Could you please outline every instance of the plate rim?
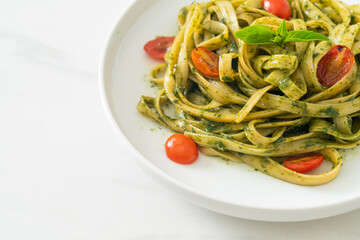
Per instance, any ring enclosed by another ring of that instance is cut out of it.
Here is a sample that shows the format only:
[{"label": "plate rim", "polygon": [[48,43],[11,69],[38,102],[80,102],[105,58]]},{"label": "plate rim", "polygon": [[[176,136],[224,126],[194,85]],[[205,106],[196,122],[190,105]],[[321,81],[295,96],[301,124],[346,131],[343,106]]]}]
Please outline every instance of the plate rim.
[{"label": "plate rim", "polygon": [[[104,111],[112,127],[116,129],[117,135],[131,152],[137,161],[138,165],[159,182],[176,194],[181,198],[201,207],[220,213],[241,218],[255,220],[277,222],[292,222],[312,220],[330,217],[345,213],[360,208],[360,196],[357,198],[352,198],[345,201],[330,204],[322,206],[307,207],[294,209],[280,208],[255,207],[237,204],[236,203],[208,195],[194,188],[189,186],[174,178],[149,161],[146,157],[139,152],[127,138],[121,128],[116,119],[110,103],[111,98],[107,88],[107,78],[106,70],[112,41],[122,22],[128,17],[129,11],[134,10],[136,5],[146,0],[130,0],[124,7],[114,22],[107,35],[103,46],[101,52],[98,72],[100,97]],[[132,25],[130,25],[121,38],[120,43],[125,39],[128,31]],[[308,217],[304,211],[312,214],[314,216]]]}]

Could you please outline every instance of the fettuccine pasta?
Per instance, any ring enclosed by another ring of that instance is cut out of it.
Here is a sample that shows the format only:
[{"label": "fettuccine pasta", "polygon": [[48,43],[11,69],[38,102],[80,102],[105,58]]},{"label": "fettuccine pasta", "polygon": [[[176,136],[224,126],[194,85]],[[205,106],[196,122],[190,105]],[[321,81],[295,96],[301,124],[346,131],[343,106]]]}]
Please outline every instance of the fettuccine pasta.
[{"label": "fettuccine pasta", "polygon": [[[263,9],[261,0],[233,0],[231,1],[213,1],[202,3],[194,3],[181,9],[178,16],[179,31],[171,48],[165,56],[165,64],[158,65],[150,72],[151,80],[162,89],[156,97],[142,96],[137,108],[141,113],[168,128],[192,138],[206,155],[223,157],[232,161],[245,163],[264,173],[287,182],[302,185],[318,185],[326,183],[334,179],[340,171],[342,159],[337,149],[346,149],[355,147],[360,142],[360,97],[359,63],[357,56],[360,52],[360,5],[349,6],[337,0],[294,0],[290,1],[291,17],[286,23],[287,30],[311,30],[327,37],[332,41],[290,42],[283,48],[275,44],[257,45],[247,44],[235,36],[236,32],[248,26],[265,25],[276,32],[283,20]],[[330,87],[325,87],[320,83],[316,73],[320,61],[334,45],[342,45],[350,49],[356,58],[356,62],[346,74],[337,83]],[[333,168],[328,172],[316,175],[301,174],[285,168],[281,163],[285,156],[317,152],[333,163]],[[205,75],[195,67],[191,57],[191,51],[196,47],[204,47],[220,56],[219,61],[219,77],[210,77]],[[176,112],[171,113],[166,109],[169,102]],[[165,72],[164,77],[159,72]]]}]

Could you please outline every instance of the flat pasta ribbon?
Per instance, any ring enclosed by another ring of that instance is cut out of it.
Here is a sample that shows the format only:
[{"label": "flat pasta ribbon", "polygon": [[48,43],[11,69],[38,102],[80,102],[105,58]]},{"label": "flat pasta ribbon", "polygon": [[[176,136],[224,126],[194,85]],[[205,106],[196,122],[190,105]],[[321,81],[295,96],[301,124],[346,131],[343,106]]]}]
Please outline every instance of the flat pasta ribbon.
[{"label": "flat pasta ribbon", "polygon": [[[264,173],[287,182],[302,185],[318,185],[327,183],[336,177],[341,167],[341,157],[337,149],[346,149],[356,147],[360,141],[360,79],[359,75],[360,33],[360,4],[349,6],[337,0],[292,0],[291,5],[292,14],[290,20],[285,22],[288,31],[303,31],[310,30],[324,35],[330,38],[333,42],[319,41],[286,43],[284,49],[274,44],[258,45],[247,44],[236,37],[234,33],[245,27],[257,25],[264,25],[276,32],[283,20],[262,9],[262,0],[219,0],[192,4],[181,9],[178,15],[179,31],[172,46],[165,55],[165,62],[153,68],[150,74],[151,82],[161,89],[156,97],[142,96],[137,107],[139,112],[173,131],[180,132],[191,138],[200,146],[200,150],[206,155],[222,157],[237,162],[245,163]],[[321,85],[317,76],[317,69],[320,61],[335,44],[343,45],[351,49],[356,58],[355,63],[347,74],[330,88]],[[281,162],[284,157],[312,152],[317,152],[333,163],[333,168],[328,172],[316,175],[300,174],[284,167]],[[191,51],[197,47],[204,47],[219,55],[219,77],[208,77],[197,69],[191,57]]]}]

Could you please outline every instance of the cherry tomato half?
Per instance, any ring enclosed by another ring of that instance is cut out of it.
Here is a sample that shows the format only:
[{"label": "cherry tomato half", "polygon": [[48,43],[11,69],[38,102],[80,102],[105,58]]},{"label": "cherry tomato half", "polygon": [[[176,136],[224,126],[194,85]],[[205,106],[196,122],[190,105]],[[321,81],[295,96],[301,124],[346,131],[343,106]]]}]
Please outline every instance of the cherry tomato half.
[{"label": "cherry tomato half", "polygon": [[311,171],[319,167],[322,163],[324,158],[323,155],[316,153],[312,153],[314,154],[309,154],[292,157],[284,160],[284,166],[289,169],[299,173],[306,173]]},{"label": "cherry tomato half", "polygon": [[326,55],[321,59],[318,65],[317,72],[317,76],[321,84],[326,87],[331,87],[339,81],[350,71],[352,67],[355,62],[355,58],[351,50],[344,46],[336,45],[330,49]]},{"label": "cherry tomato half", "polygon": [[198,47],[194,49],[193,48],[191,55],[192,60],[197,69],[204,74],[211,77],[219,77],[219,56],[213,52],[204,47]]},{"label": "cherry tomato half", "polygon": [[166,141],[165,148],[168,158],[177,163],[182,164],[190,164],[197,160],[198,156],[198,150],[196,145],[194,141],[190,138],[184,135],[180,134],[174,134]]},{"label": "cherry tomato half", "polygon": [[155,58],[158,59],[164,59],[164,56],[167,51],[172,45],[175,39],[174,37],[160,37],[153,40],[152,40],[145,44],[144,49],[150,56]]},{"label": "cherry tomato half", "polygon": [[283,19],[289,20],[291,15],[291,9],[289,4],[287,0],[263,0],[263,7],[266,11]]}]

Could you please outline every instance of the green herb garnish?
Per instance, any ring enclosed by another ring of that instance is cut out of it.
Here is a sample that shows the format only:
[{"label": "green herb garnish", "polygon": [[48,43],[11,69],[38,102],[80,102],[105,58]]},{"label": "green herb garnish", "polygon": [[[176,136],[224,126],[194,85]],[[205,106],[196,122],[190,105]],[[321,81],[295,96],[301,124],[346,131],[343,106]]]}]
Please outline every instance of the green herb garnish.
[{"label": "green herb garnish", "polygon": [[222,78],[223,82],[234,82],[234,79],[233,78],[228,76],[225,76]]},{"label": "green herb garnish", "polygon": [[331,40],[323,35],[312,31],[292,31],[288,32],[286,26],[286,22],[284,19],[279,27],[276,32],[273,31],[269,28],[263,25],[255,25],[247,27],[241,30],[236,32],[234,35],[246,43],[254,45],[274,44],[274,43],[281,47],[284,47],[284,44],[290,42],[308,42],[316,40],[320,40],[324,41],[331,42]]}]

